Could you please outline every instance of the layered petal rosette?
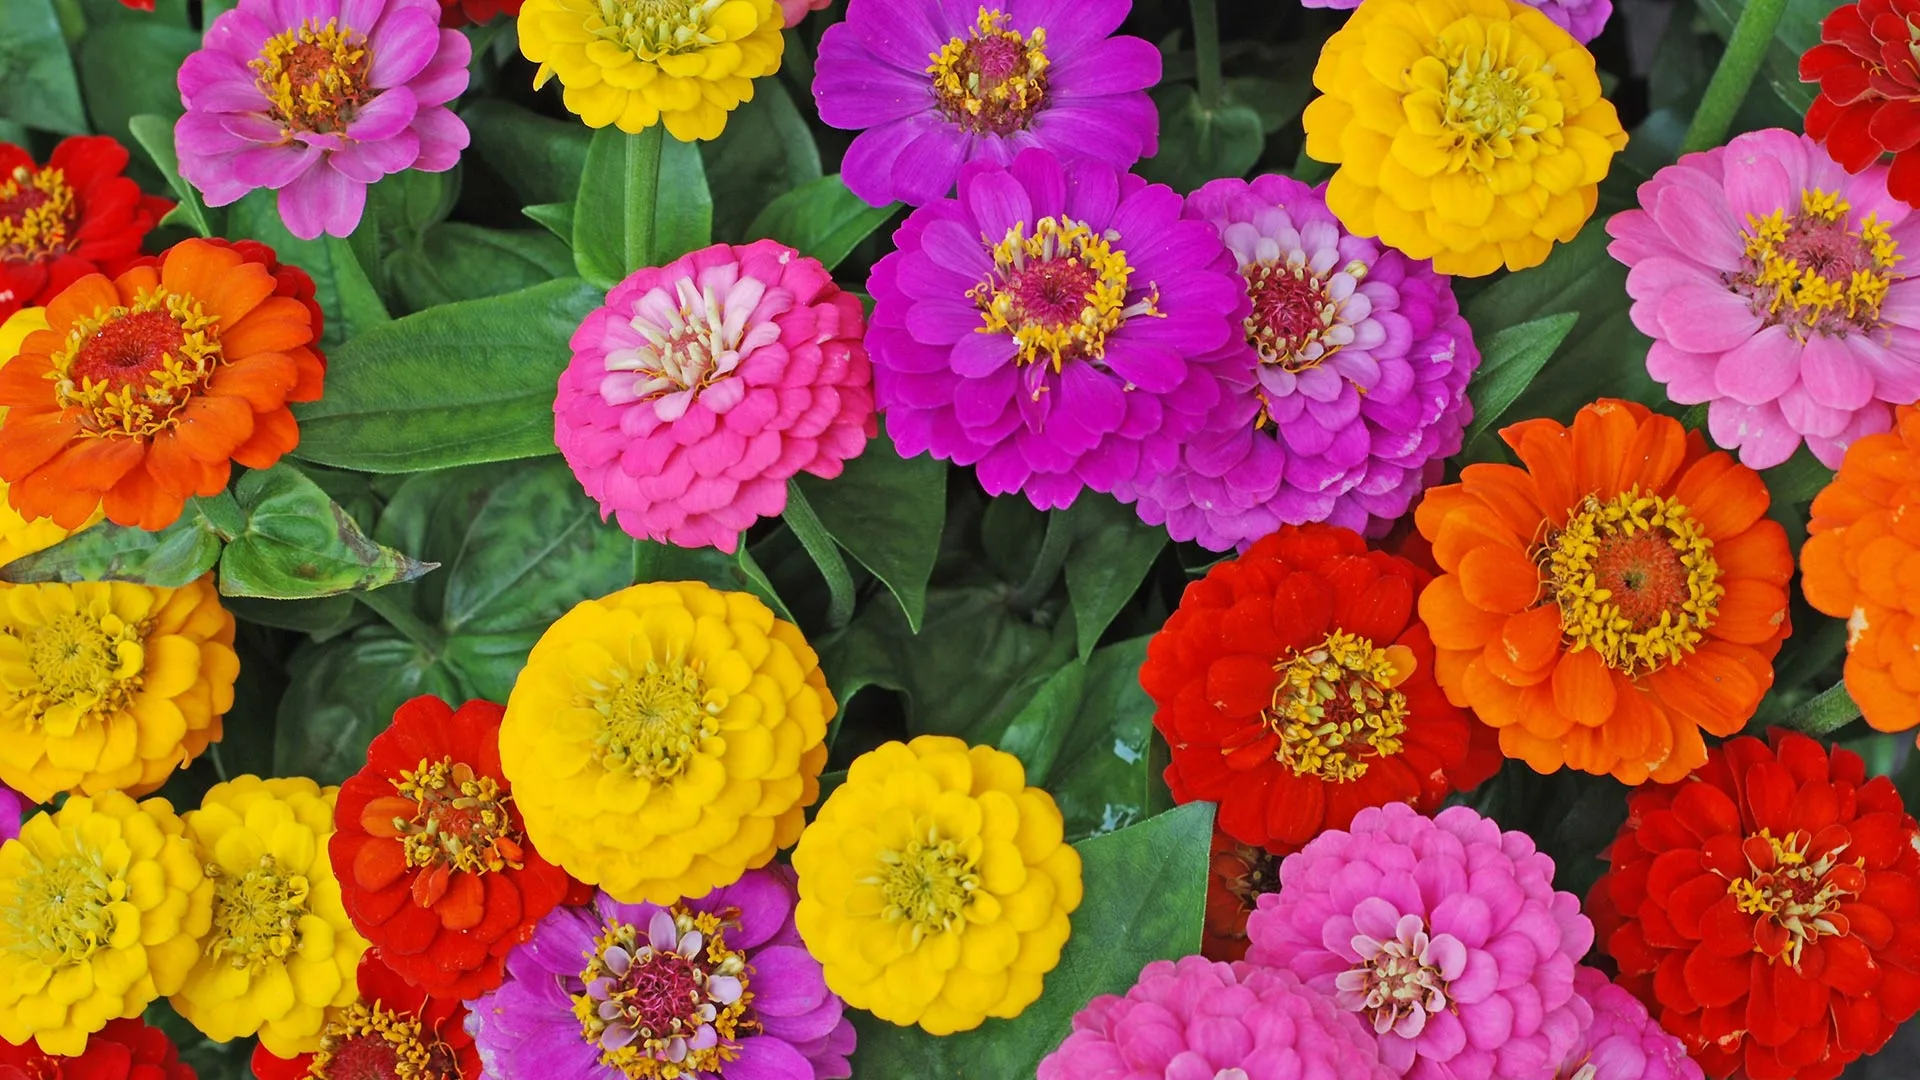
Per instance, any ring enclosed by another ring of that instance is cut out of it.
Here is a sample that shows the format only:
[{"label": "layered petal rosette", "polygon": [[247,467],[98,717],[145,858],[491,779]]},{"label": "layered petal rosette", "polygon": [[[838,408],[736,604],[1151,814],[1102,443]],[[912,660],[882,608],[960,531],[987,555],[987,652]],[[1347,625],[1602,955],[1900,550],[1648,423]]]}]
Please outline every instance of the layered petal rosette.
[{"label": "layered petal rosette", "polygon": [[164,1031],[135,1017],[114,1020],[88,1038],[85,1049],[77,1055],[67,1056],[45,1053],[32,1043],[16,1046],[0,1038],[0,1078],[7,1080],[196,1080],[195,1070],[180,1060],[178,1048]]},{"label": "layered petal rosette", "polygon": [[1920,19],[1920,5],[1910,0],[1858,0],[1833,7],[1821,23],[1821,40],[1799,58],[1800,80],[1818,83],[1818,94],[1808,108],[1803,130],[1848,172],[1859,174],[1892,153],[1891,169],[1886,182],[1894,197],[1910,205],[1920,205],[1920,112],[1920,57],[1913,52],[1910,26]]},{"label": "layered petal rosette", "polygon": [[561,377],[555,405],[557,444],[586,491],[630,534],[687,547],[714,546],[733,553],[744,529],[785,509],[788,480],[801,472],[830,479],[877,433],[861,303],[835,285],[822,264],[770,239],[743,246],[720,244],[688,254],[663,267],[640,269],[612,289],[605,305],[588,316],[572,339],[573,360]]},{"label": "layered petal rosette", "polygon": [[44,164],[37,164],[24,148],[0,141],[0,322],[25,306],[44,305],[72,282],[91,273],[117,274],[139,253],[143,238],[174,205],[170,200],[143,194],[133,180],[122,175],[130,159],[126,148],[108,136],[73,136],[60,141]]},{"label": "layered petal rosette", "polygon": [[380,951],[370,950],[361,957],[356,973],[357,998],[344,1007],[330,1011],[318,1050],[282,1058],[258,1043],[252,1056],[252,1070],[257,1080],[482,1080],[482,1065],[473,1037],[466,1028],[468,1008],[457,998],[431,996],[384,964]]},{"label": "layered petal rosette", "polygon": [[1557,1077],[1566,1080],[1705,1080],[1701,1066],[1690,1058],[1677,1038],[1660,1027],[1640,1001],[1597,969],[1581,966],[1576,975],[1576,993],[1588,1003],[1593,1019],[1561,1066]]}]

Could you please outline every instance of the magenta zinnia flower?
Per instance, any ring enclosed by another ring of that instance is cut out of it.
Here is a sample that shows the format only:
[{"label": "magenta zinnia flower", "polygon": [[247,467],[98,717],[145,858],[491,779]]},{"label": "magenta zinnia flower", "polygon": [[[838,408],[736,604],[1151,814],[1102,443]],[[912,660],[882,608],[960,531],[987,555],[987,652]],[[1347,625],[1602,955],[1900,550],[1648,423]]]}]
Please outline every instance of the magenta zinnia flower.
[{"label": "magenta zinnia flower", "polygon": [[349,236],[362,217],[366,187],[386,175],[412,169],[434,173],[452,168],[468,141],[467,128],[446,105],[467,88],[470,44],[458,30],[441,30],[438,0],[241,0],[237,7],[219,16],[206,33],[203,47],[185,60],[177,80],[186,112],[174,131],[180,170],[212,206],[228,205],[257,188],[277,190],[280,215],[296,237]]},{"label": "magenta zinnia flower", "polygon": [[[1519,0],[1527,5],[1535,8],[1581,43],[1588,43],[1600,34],[1611,15],[1613,8],[1612,0]],[[1350,10],[1358,6],[1361,0],[1300,0],[1304,7]]]},{"label": "magenta zinnia flower", "polygon": [[1027,150],[1007,169],[981,161],[961,172],[959,199],[940,200],[914,212],[894,235],[896,249],[875,266],[869,285],[875,303],[871,335],[877,395],[894,442],[904,456],[927,451],[937,458],[973,466],[990,495],[1022,490],[1041,509],[1069,506],[1083,486],[1110,492],[1146,471],[1170,469],[1178,459],[1178,441],[1196,431],[1220,399],[1218,365],[1199,362],[1230,340],[1249,307],[1244,285],[1212,226],[1180,218],[1181,199],[1169,189],[1085,158],[1064,164],[1045,150]]},{"label": "magenta zinnia flower", "polygon": [[1074,1017],[1072,1034],[1038,1066],[1038,1080],[1167,1080],[1178,1078],[1249,1080],[1395,1080],[1397,1073],[1380,1061],[1374,1038],[1356,1018],[1335,1008],[1331,1000],[1304,987],[1292,973],[1240,963],[1214,963],[1197,955],[1150,963],[1125,996],[1101,995]]},{"label": "magenta zinnia flower", "polygon": [[1704,1080],[1703,1067],[1689,1058],[1679,1040],[1653,1021],[1646,1007],[1628,991],[1612,983],[1601,971],[1583,966],[1576,971],[1576,994],[1589,1005],[1593,1019],[1562,1063],[1556,1076],[1565,1080]]},{"label": "magenta zinnia flower", "polygon": [[1411,1080],[1552,1080],[1591,1017],[1587,1004],[1574,993],[1575,965],[1592,943],[1593,930],[1573,894],[1553,891],[1553,863],[1523,833],[1506,831],[1467,807],[1453,807],[1430,820],[1402,803],[1360,811],[1347,831],[1326,831],[1280,864],[1280,892],[1263,896],[1248,923],[1250,963],[1288,969],[1346,1011],[1359,1013],[1378,1036],[1383,1060]]},{"label": "magenta zinnia flower", "polygon": [[840,475],[845,460],[859,455],[877,429],[860,301],[837,287],[821,264],[770,239],[743,246],[720,244],[685,255],[664,267],[639,269],[611,290],[605,306],[590,314],[572,338],[573,360],[561,377],[555,407],[557,444],[586,491],[631,535],[688,547],[713,546],[731,554],[741,532],[758,519],[783,512],[789,478],[801,472],[827,478]]},{"label": "magenta zinnia flower", "polygon": [[28,806],[23,796],[4,784],[0,784],[0,842],[16,838],[19,834],[23,816]]},{"label": "magenta zinnia flower", "polygon": [[791,918],[795,895],[791,870],[750,870],[735,884],[665,908],[650,903],[622,904],[601,893],[586,907],[557,907],[507,959],[504,985],[470,1004],[469,1022],[487,1075],[495,1080],[621,1080],[635,1076],[679,1076],[689,1080],[832,1080],[847,1077],[856,1034],[839,998],[826,987],[820,965],[806,950]]},{"label": "magenta zinnia flower", "polygon": [[1184,446],[1179,467],[1147,476],[1138,491],[1123,489],[1149,524],[1165,523],[1175,540],[1196,540],[1215,551],[1245,546],[1287,524],[1326,522],[1378,536],[1406,512],[1413,497],[1440,474],[1443,459],[1457,452],[1472,412],[1465,388],[1480,359],[1447,279],[1422,262],[1348,233],[1326,207],[1323,192],[1286,177],[1269,175],[1253,181],[1214,180],[1188,197],[1185,216],[1215,225],[1235,256],[1254,305],[1244,329],[1225,349],[1228,397]]},{"label": "magenta zinnia flower", "polygon": [[1160,52],[1144,39],[1110,36],[1130,12],[1131,0],[995,0],[979,4],[949,0],[851,0],[845,21],[828,28],[820,44],[813,90],[823,122],[838,128],[861,131],[846,152],[841,173],[849,189],[876,207],[896,200],[919,206],[949,194],[964,164],[981,160],[1005,166],[1023,149],[1042,146],[1064,157],[1087,157],[1124,169],[1157,152],[1158,114],[1146,91],[1161,78]]},{"label": "magenta zinnia flower", "polygon": [[1724,147],[1687,155],[1639,187],[1640,208],[1616,214],[1607,224],[1611,255],[1631,268],[1627,283],[1635,325],[1655,340],[1647,358],[1649,372],[1678,404],[1708,403],[1709,433],[1752,469],[1781,464],[1803,441],[1824,464],[1837,468],[1847,446],[1861,436],[1890,429],[1893,406],[1920,399],[1920,281],[1909,272],[1920,252],[1920,218],[1886,191],[1887,168],[1877,164],[1852,177],[1810,139],[1776,128],[1739,135]]}]

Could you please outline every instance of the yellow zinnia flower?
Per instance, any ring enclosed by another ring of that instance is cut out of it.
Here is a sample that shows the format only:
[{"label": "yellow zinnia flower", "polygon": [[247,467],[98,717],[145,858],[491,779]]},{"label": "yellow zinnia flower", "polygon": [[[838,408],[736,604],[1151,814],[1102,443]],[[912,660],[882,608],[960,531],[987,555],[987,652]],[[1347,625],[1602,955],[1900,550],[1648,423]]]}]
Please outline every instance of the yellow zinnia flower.
[{"label": "yellow zinnia flower", "polygon": [[1312,78],[1323,93],[1303,115],[1309,156],[1340,165],[1327,186],[1327,204],[1351,232],[1380,240],[1449,274],[1475,275],[1534,266],[1545,260],[1553,241],[1571,241],[1595,208],[1598,184],[1626,139],[1612,104],[1604,98],[1589,51],[1540,12],[1514,0],[1368,0],[1325,44]]},{"label": "yellow zinnia flower", "polygon": [[31,1037],[47,1055],[79,1056],[90,1035],[116,1019],[140,1016],[150,1002],[177,989],[198,956],[200,937],[209,929],[212,889],[171,805],[161,798],[138,803],[124,794],[110,791],[95,798],[73,797],[55,812],[37,814],[24,825],[19,837],[0,846],[0,1038],[20,1046]]},{"label": "yellow zinnia flower", "polygon": [[[49,548],[72,534],[46,518],[24,519],[6,498],[7,485],[0,482],[0,566],[25,556]],[[0,324],[0,367],[15,357],[28,334],[49,328],[44,307],[21,308]],[[102,519],[103,513],[97,510],[82,529]],[[0,407],[0,419],[7,411]]]},{"label": "yellow zinnia flower", "polygon": [[176,589],[117,582],[10,586],[0,589],[0,780],[39,803],[64,790],[92,794],[121,789],[137,796],[158,788],[174,770],[192,760],[221,735],[221,716],[231,707],[238,668],[234,617],[221,606],[210,576]]},{"label": "yellow zinnia flower", "polygon": [[533,847],[579,880],[598,885],[620,902],[668,904],[731,884],[798,838],[827,756],[823,738],[835,708],[815,653],[797,629],[750,595],[682,581],[637,585],[577,606],[549,627],[535,646],[508,699],[500,736],[501,760]]},{"label": "yellow zinnia flower", "polygon": [[1063,842],[1063,818],[1051,795],[1025,784],[1024,768],[1012,754],[947,737],[921,736],[906,744],[890,742],[859,757],[805,832],[792,858],[798,877],[797,929],[823,968],[827,985],[848,1003],[901,1026],[917,1024],[935,1036],[975,1028],[988,1017],[1012,1019],[1040,996],[1044,974],[1056,966],[1070,931],[1069,916],[1083,898],[1079,852]]},{"label": "yellow zinnia flower", "polygon": [[355,968],[369,944],[350,923],[327,851],[337,790],[302,777],[265,779],[249,775],[212,787],[198,808],[185,815],[186,830],[213,883],[212,919],[196,964],[170,1000],[176,1010],[209,1038],[222,1043],[255,1034],[270,1053],[285,1058],[319,1050],[329,1009],[347,1006],[356,998]]},{"label": "yellow zinnia flower", "polygon": [[517,21],[521,51],[539,64],[535,87],[558,75],[566,107],[593,129],[613,125],[634,134],[663,122],[670,134],[681,141],[710,140],[722,134],[729,112],[753,97],[752,80],[778,71],[784,47],[782,10],[778,0],[526,0]]}]

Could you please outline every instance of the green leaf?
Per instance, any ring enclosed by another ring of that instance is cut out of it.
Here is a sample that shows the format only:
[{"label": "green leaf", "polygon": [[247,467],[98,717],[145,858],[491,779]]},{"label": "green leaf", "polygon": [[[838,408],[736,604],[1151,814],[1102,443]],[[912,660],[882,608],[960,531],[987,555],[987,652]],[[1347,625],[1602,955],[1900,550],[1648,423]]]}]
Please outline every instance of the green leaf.
[{"label": "green leaf", "polygon": [[862,240],[886,223],[899,207],[899,203],[874,208],[848,190],[838,174],[823,177],[783,194],[761,210],[746,232],[752,238],[773,238],[819,260],[829,271],[838,266]]},{"label": "green leaf", "polygon": [[1469,387],[1474,414],[1473,421],[1464,438],[1464,444],[1470,444],[1493,426],[1534,379],[1578,321],[1576,313],[1558,313],[1500,330],[1482,344],[1482,362]]},{"label": "green leaf", "polygon": [[[732,113],[720,137],[700,145],[715,204],[714,238],[733,242],[746,242],[765,236],[748,227],[770,198],[821,178],[822,168],[819,151],[805,114],[794,104],[781,79],[756,80],[754,98]],[[787,55],[789,64],[797,51],[790,40]]]},{"label": "green leaf", "polygon": [[155,21],[118,20],[91,27],[77,50],[78,70],[87,108],[96,130],[125,142],[129,137],[129,121],[134,115],[157,112],[171,121],[182,111],[177,83],[178,72],[185,58],[200,47],[202,37],[192,30]]},{"label": "green leaf", "polygon": [[[165,587],[179,587],[195,580],[212,568],[221,554],[222,532],[203,510],[207,500],[192,500],[177,521],[157,533],[102,521],[53,546],[0,567],[0,581],[16,584],[45,582],[130,581]],[[217,499],[230,504],[232,497],[223,492]]]},{"label": "green leaf", "polygon": [[946,517],[946,467],[927,455],[903,460],[883,432],[870,441],[862,455],[846,462],[842,476],[830,481],[803,474],[793,480],[834,540],[889,588],[904,612],[909,632],[918,632],[925,611],[928,586]]},{"label": "green leaf", "polygon": [[129,118],[128,125],[132,138],[144,149],[177,197],[179,205],[168,216],[183,215],[187,224],[203,237],[211,236],[214,231],[209,220],[208,212],[197,191],[180,176],[173,138],[173,122],[162,115],[144,114]]},{"label": "green leaf", "polygon": [[1073,1015],[1100,994],[1124,993],[1147,963],[1189,955],[1198,950],[1203,922],[1213,813],[1211,804],[1194,803],[1112,833],[1075,844],[1083,859],[1084,900],[1072,917],[1073,930],[1057,967],[1046,975],[1043,995],[1012,1021],[989,1020],[976,1030],[940,1037],[883,1022],[864,1012],[850,1011],[858,1030],[860,1075],[875,1077],[939,1077],[948,1080],[1002,1080],[1033,1076],[1041,1059],[1054,1050],[1070,1032]]},{"label": "green leaf", "polygon": [[276,715],[275,774],[309,776],[323,784],[337,784],[364,766],[369,741],[389,726],[395,708],[416,695],[431,693],[459,703],[473,694],[449,666],[436,660],[429,651],[384,624],[372,624],[329,642],[304,644],[287,660],[292,677]]},{"label": "green leaf", "polygon": [[553,389],[570,356],[569,339],[585,316],[604,300],[600,292],[571,277],[499,297],[440,306],[371,328],[330,353],[326,392],[321,400],[294,407],[302,428],[297,457],[345,468],[377,473],[406,472],[553,454]]},{"label": "green leaf", "polygon": [[633,136],[609,127],[594,133],[573,214],[573,250],[579,273],[588,281],[607,287],[641,267],[661,265],[711,241],[712,204],[698,148],[667,136],[659,125]]},{"label": "green leaf", "polygon": [[530,205],[522,208],[523,215],[547,228],[552,234],[570,247],[573,235],[573,217],[574,203],[569,202]]},{"label": "green leaf", "polygon": [[853,580],[838,547],[821,522],[798,483],[790,478],[788,503],[783,515],[785,521],[821,571],[829,587],[832,601],[827,615],[828,626],[836,628],[845,625],[852,616],[856,598]]},{"label": "green leaf", "polygon": [[0,117],[65,134],[79,134],[88,130],[72,62],[52,0],[9,0],[0,6]]},{"label": "green leaf", "polygon": [[308,634],[320,641],[330,640],[368,618],[368,609],[356,602],[350,593],[324,597],[294,600],[282,600],[253,597],[225,596],[221,604],[242,621]]},{"label": "green leaf", "polygon": [[269,469],[249,471],[236,483],[233,496],[247,516],[244,532],[230,539],[220,560],[219,587],[222,594],[286,600],[311,598],[374,589],[418,578],[439,565],[421,562],[370,540],[353,520],[315,482],[284,462]]},{"label": "green leaf", "polygon": [[[1798,59],[1821,40],[1820,23],[1836,5],[1833,0],[1788,0],[1787,7],[1776,28],[1774,38],[1756,81],[1766,83],[1794,117],[1804,114],[1817,95],[1818,84],[1802,83],[1798,76]],[[1747,5],[1745,0],[1700,0],[1699,9],[1719,36],[1726,37]]]},{"label": "green leaf", "polygon": [[[282,262],[300,267],[314,279],[317,301],[326,315],[323,339],[331,361],[335,346],[389,321],[390,316],[348,240],[324,235],[314,240],[300,240],[287,230],[279,214],[275,191],[256,190],[234,203],[227,212],[230,235],[257,239],[270,246]],[[331,368],[326,392],[333,393]]]},{"label": "green leaf", "polygon": [[404,305],[416,311],[447,303],[484,298],[514,292],[570,275],[574,267],[571,253],[564,243],[540,230],[496,230],[455,222],[446,222],[430,227],[422,236],[417,250],[399,252],[393,257],[391,278]]},{"label": "green leaf", "polygon": [[1056,671],[1010,724],[995,745],[1022,758],[1030,784],[1046,788],[1060,805],[1069,839],[1113,831],[1149,816],[1150,793],[1156,778],[1149,765],[1155,706],[1139,684],[1138,671],[1144,662],[1148,637],[1143,636],[1096,650],[1089,660],[1071,662]]},{"label": "green leaf", "polygon": [[743,542],[732,557],[712,547],[689,549],[640,539],[634,542],[632,582],[679,581],[700,581],[721,590],[750,592],[767,604],[780,617],[790,622],[797,622]]},{"label": "green leaf", "polygon": [[1216,178],[1246,175],[1259,160],[1264,149],[1266,121],[1254,108],[1225,97],[1217,109],[1210,110],[1202,103],[1193,86],[1183,83],[1163,84],[1152,92],[1164,121],[1157,156],[1140,163],[1140,174],[1184,193]]},{"label": "green leaf", "polygon": [[1065,526],[1071,530],[1072,541],[1064,565],[1067,589],[1075,612],[1079,655],[1084,659],[1092,653],[1102,634],[1133,596],[1167,543],[1165,530],[1145,525],[1131,508],[1106,495],[1085,491],[1068,510],[1058,512]]},{"label": "green leaf", "polygon": [[561,120],[541,116],[528,109],[497,98],[482,98],[468,102],[461,113],[472,139],[471,153],[506,181],[523,204],[544,204],[573,200],[579,187],[593,133],[573,117]]},{"label": "green leaf", "polygon": [[643,266],[661,266],[689,252],[708,246],[712,241],[713,201],[705,173],[700,150],[696,145],[669,138],[663,148],[651,243]]}]

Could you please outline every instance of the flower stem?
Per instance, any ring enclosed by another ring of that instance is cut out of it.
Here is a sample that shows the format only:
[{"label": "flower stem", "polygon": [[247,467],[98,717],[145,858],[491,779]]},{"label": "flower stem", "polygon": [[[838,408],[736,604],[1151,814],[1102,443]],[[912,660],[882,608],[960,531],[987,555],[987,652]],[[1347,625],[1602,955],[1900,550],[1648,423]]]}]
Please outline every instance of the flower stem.
[{"label": "flower stem", "polygon": [[1215,0],[1191,0],[1197,67],[1198,95],[1201,106],[1210,112],[1218,107],[1223,95],[1223,87],[1219,40],[1219,22]]},{"label": "flower stem", "polygon": [[1793,709],[1782,721],[1783,726],[1818,737],[1832,734],[1861,717],[1861,710],[1848,693],[1844,684],[1836,684]]},{"label": "flower stem", "polygon": [[1747,0],[1683,141],[1681,154],[1704,150],[1722,144],[1734,118],[1771,46],[1787,0]]},{"label": "flower stem", "polygon": [[377,614],[410,641],[437,659],[445,643],[445,635],[415,614],[408,602],[412,593],[394,589],[353,591],[352,596]]}]

